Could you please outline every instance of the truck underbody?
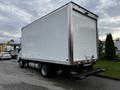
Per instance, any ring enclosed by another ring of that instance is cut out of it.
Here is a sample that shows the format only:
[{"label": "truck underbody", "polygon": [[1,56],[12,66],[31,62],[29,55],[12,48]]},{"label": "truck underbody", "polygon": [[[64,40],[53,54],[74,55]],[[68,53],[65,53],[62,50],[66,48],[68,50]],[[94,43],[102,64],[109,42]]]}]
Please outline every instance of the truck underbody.
[{"label": "truck underbody", "polygon": [[57,72],[61,70],[63,75],[70,75],[72,74],[74,78],[82,79],[86,77],[94,74],[99,72],[103,72],[104,70],[99,68],[95,69],[93,69],[93,64],[94,66],[95,62],[82,64],[72,65],[68,65],[58,64],[50,63],[35,61],[31,60],[19,59],[19,66],[20,68],[31,67],[31,63],[33,63],[35,65],[34,68],[37,68],[40,72],[43,77],[47,77],[47,78],[51,77],[56,76]]}]

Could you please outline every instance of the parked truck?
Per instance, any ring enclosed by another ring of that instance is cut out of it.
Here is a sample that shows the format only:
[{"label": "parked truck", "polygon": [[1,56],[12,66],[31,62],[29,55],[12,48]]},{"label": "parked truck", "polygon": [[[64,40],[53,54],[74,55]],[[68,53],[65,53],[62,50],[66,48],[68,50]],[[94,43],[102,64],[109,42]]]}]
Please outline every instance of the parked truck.
[{"label": "parked truck", "polygon": [[44,16],[37,20],[29,24],[22,28],[21,49],[21,56],[17,59],[19,59],[19,66],[22,67],[28,66],[30,62],[38,64],[42,76],[47,77],[53,76],[57,70],[61,69],[62,71],[67,73],[71,71],[79,73],[84,73],[84,71],[86,71],[84,75],[86,75],[96,73],[101,71],[101,69],[92,69],[93,66],[98,58],[98,35],[97,22],[98,16],[84,8],[73,2],[70,2],[65,5]]}]

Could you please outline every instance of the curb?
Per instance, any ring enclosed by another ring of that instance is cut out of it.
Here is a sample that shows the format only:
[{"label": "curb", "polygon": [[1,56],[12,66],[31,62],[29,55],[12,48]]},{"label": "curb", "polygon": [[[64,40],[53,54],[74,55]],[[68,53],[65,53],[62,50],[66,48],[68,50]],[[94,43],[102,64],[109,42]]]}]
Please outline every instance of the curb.
[{"label": "curb", "polygon": [[120,78],[116,78],[107,76],[96,74],[97,75],[93,75],[95,76],[108,79],[119,81],[120,81]]}]

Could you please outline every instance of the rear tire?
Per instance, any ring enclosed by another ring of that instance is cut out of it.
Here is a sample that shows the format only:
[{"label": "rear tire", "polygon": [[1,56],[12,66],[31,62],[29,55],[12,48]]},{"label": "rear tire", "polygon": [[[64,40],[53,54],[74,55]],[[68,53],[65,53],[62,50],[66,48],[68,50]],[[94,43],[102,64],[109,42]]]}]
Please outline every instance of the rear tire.
[{"label": "rear tire", "polygon": [[42,64],[40,70],[42,76],[47,78],[52,77],[55,75],[55,71],[53,67],[52,69],[52,66],[48,64]]}]

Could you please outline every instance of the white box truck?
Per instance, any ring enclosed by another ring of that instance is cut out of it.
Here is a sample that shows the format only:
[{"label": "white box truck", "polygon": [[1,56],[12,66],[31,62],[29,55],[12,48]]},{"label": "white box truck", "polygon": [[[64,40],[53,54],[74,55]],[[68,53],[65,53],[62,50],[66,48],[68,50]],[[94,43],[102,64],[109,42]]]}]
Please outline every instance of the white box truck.
[{"label": "white box truck", "polygon": [[[22,28],[21,48],[21,55],[19,58],[19,63],[20,67],[24,67],[25,65],[29,65],[30,62],[37,63],[40,67],[40,71],[42,75],[42,76],[47,77],[51,76],[55,72],[60,69],[64,72],[72,71],[81,72],[88,68],[91,69],[93,65],[98,58],[98,37],[97,22],[98,16],[73,2],[70,2],[65,5],[46,15]],[[91,74],[97,72],[101,70],[96,69],[98,70],[90,70],[93,71],[88,74]]]}]

